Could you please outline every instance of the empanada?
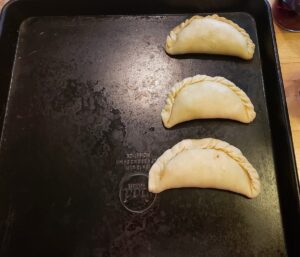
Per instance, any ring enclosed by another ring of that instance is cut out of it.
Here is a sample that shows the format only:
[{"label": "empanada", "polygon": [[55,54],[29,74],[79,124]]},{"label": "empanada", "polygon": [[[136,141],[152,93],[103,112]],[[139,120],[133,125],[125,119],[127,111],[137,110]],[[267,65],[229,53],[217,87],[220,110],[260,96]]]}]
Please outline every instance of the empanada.
[{"label": "empanada", "polygon": [[179,123],[195,119],[204,119],[219,118],[236,120],[245,123],[250,123],[256,116],[253,105],[246,94],[232,82],[222,77],[212,77],[204,75],[196,75],[196,76],[185,79],[174,86],[167,97],[166,104],[161,113],[161,116],[165,127],[169,128]]},{"label": "empanada", "polygon": [[254,52],[255,46],[248,33],[242,28],[235,23],[223,17],[216,15],[205,16],[207,17],[197,16],[193,16],[192,18],[188,19],[173,29],[167,38],[165,48],[166,52],[172,55],[192,53],[203,53],[236,56],[247,60],[252,59]]},{"label": "empanada", "polygon": [[258,173],[243,155],[239,149],[223,141],[210,138],[193,140],[189,139],[180,142],[162,154],[153,165],[150,170],[149,174],[148,191],[155,193],[159,193],[167,189],[189,187],[212,188],[227,190],[242,194],[250,198],[256,197],[260,192],[260,182]]}]

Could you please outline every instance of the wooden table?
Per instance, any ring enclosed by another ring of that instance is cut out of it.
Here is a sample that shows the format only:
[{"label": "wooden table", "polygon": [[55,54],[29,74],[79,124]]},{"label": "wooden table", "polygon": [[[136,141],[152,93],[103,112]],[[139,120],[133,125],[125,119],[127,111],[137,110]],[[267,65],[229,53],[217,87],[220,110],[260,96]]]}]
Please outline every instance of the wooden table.
[{"label": "wooden table", "polygon": [[[299,177],[300,175],[300,33],[293,33],[284,31],[280,29],[275,25],[276,36],[280,60],[285,89],[286,96],[289,112],[290,121],[292,130],[293,139],[295,150]],[[8,0],[0,0],[0,10],[3,5]],[[269,0],[270,4],[275,0]]]},{"label": "wooden table", "polygon": [[[300,176],[300,33],[295,33],[289,32],[282,30],[275,24],[275,30],[277,43],[279,54],[280,62],[284,84],[286,97],[289,113],[290,122],[292,131],[293,140],[295,151],[299,178]],[[268,0],[272,4],[275,0]]]}]

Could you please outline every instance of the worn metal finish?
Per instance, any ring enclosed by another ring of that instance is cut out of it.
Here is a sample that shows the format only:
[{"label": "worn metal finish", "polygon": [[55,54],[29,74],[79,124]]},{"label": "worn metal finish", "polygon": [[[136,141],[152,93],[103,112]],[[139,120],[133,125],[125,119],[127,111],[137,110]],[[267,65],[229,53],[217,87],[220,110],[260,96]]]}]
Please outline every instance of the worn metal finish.
[{"label": "worn metal finish", "polygon": [[[2,246],[4,256],[104,256],[178,257],[189,256],[286,256],[278,197],[262,71],[255,22],[251,16],[245,13],[226,13],[225,17],[232,19],[248,32],[256,45],[254,60],[246,61],[232,57],[204,55],[168,56],[164,51],[163,46],[168,32],[190,15],[148,16],[49,17],[31,18],[22,23],[20,31],[0,150],[1,192],[9,192],[10,206],[5,237]],[[129,174],[138,173],[148,173],[151,163],[166,150],[182,139],[212,137],[226,141],[240,149],[261,175],[262,192],[256,199],[250,200],[231,192],[208,189],[183,189],[169,190],[159,194],[150,208],[141,213],[129,212],[120,201],[121,180]],[[166,130],[161,123],[160,113],[165,101],[166,95],[175,82],[197,74],[226,77],[244,90],[253,102],[257,113],[256,119],[249,125],[227,120],[199,120],[184,123]]]}]

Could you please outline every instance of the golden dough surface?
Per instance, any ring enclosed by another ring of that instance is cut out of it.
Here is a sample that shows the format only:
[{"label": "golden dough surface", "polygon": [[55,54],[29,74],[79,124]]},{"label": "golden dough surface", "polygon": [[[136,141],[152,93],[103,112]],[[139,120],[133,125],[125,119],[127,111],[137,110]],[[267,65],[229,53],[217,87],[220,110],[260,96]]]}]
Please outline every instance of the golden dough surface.
[{"label": "golden dough surface", "polygon": [[159,193],[167,189],[188,187],[213,188],[232,191],[246,196],[250,198],[256,197],[260,192],[260,182],[258,173],[255,169],[243,155],[239,149],[223,141],[211,138],[204,139],[187,139],[180,142],[164,153],[152,166],[149,173],[149,181],[148,188],[150,192]]},{"label": "golden dough surface", "polygon": [[216,15],[205,16],[207,17],[198,16],[194,16],[179,25],[172,30],[167,38],[165,48],[166,52],[171,55],[193,53],[199,53],[214,54],[234,56],[249,60],[253,58],[255,46],[248,33],[242,28],[235,23],[223,17]]},{"label": "golden dough surface", "polygon": [[165,127],[169,128],[174,126],[179,123],[196,119],[207,119],[218,118],[234,120],[245,123],[249,123],[253,121],[256,115],[253,104],[246,94],[232,82],[222,77],[212,77],[204,75],[196,75],[196,76],[184,79],[184,80],[174,85],[167,97],[166,104],[161,112],[161,116]]}]

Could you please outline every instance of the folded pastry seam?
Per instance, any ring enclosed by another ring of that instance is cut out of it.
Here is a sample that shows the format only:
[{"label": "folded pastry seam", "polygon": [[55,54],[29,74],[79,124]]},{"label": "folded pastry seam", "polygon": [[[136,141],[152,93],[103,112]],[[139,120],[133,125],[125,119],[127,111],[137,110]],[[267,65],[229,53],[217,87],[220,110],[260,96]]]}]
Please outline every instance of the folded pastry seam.
[{"label": "folded pastry seam", "polygon": [[170,32],[168,36],[167,37],[165,48],[168,53],[170,52],[169,50],[176,42],[178,33],[192,23],[192,21],[199,19],[209,18],[212,19],[226,23],[230,25],[243,35],[242,36],[246,39],[247,45],[248,57],[243,58],[246,59],[251,59],[253,56],[255,49],[255,45],[246,31],[237,24],[230,20],[224,17],[219,16],[216,14],[212,14],[214,15],[202,16],[196,15],[186,20],[177,26],[172,30]]},{"label": "folded pastry seam", "polygon": [[245,108],[248,118],[249,122],[253,121],[256,116],[253,105],[251,101],[244,91],[238,87],[232,82],[222,77],[216,76],[218,77],[212,77],[205,75],[198,75],[186,78],[182,81],[175,84],[168,95],[165,106],[162,111],[161,114],[164,125],[168,128],[172,126],[167,125],[172,114],[172,108],[175,101],[176,97],[184,88],[193,84],[202,82],[206,81],[213,82],[217,82],[227,87],[233,91],[241,100]]},{"label": "folded pastry seam", "polygon": [[250,181],[250,188],[251,192],[248,192],[246,196],[250,198],[255,198],[260,193],[261,187],[258,173],[255,169],[243,155],[241,151],[237,148],[224,141],[212,138],[205,138],[203,139],[187,139],[183,140],[162,154],[153,165],[150,170],[149,175],[149,181],[148,188],[150,192],[157,193],[165,190],[159,190],[159,183],[164,171],[165,165],[183,151],[192,149],[196,147],[203,149],[212,149],[224,152],[226,154],[231,158],[236,161],[239,165],[246,173]]}]

